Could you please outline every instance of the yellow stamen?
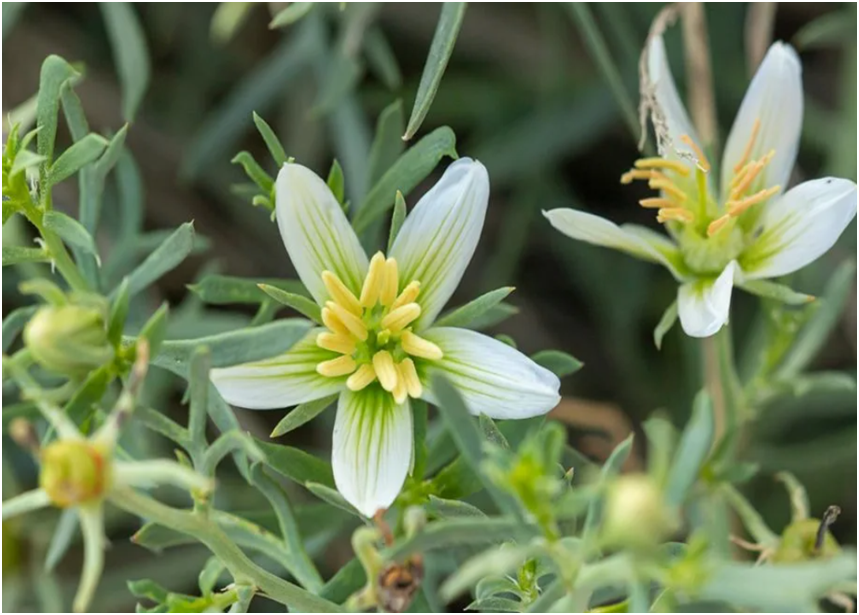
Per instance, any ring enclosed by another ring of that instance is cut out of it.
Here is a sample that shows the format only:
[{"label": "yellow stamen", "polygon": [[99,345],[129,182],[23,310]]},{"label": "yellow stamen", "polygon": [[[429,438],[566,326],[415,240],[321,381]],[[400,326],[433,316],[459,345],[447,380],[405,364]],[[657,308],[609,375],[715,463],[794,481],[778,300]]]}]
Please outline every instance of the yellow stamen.
[{"label": "yellow stamen", "polygon": [[398,374],[390,352],[382,350],[378,352],[374,355],[372,360],[374,369],[377,376],[382,387],[389,392],[393,391],[397,384],[398,378]]},{"label": "yellow stamen", "polygon": [[694,215],[686,209],[681,207],[677,207],[673,208],[666,208],[658,210],[657,221],[661,223],[671,220],[673,220],[690,223],[694,220]]},{"label": "yellow stamen", "polygon": [[327,377],[338,377],[350,374],[356,370],[357,365],[353,358],[347,354],[340,357],[320,363],[316,366],[316,371],[320,374]]},{"label": "yellow stamen", "polygon": [[648,186],[652,189],[660,189],[674,197],[682,204],[687,198],[686,194],[674,184],[674,183],[667,179],[651,179]]},{"label": "yellow stamen", "polygon": [[332,301],[327,301],[326,306],[348,330],[349,332],[360,340],[365,341],[368,336],[368,331],[365,323],[359,317],[352,313],[342,306]]},{"label": "yellow stamen", "polygon": [[422,393],[422,386],[417,373],[414,363],[411,358],[405,358],[399,365],[400,375],[405,384],[409,396],[413,398],[419,398]]},{"label": "yellow stamen", "polygon": [[709,172],[711,168],[710,164],[701,148],[693,141],[689,135],[681,135],[680,140],[689,147],[691,148],[697,160],[697,164],[704,172]]},{"label": "yellow stamen", "polygon": [[729,201],[726,205],[729,215],[734,216],[738,216],[751,207],[768,199],[776,194],[781,190],[780,186],[775,186],[761,191],[743,199],[738,201]]},{"label": "yellow stamen", "polygon": [[411,281],[404,289],[396,299],[391,306],[391,310],[395,310],[404,305],[414,302],[418,295],[420,290],[420,282],[416,281]]},{"label": "yellow stamen", "polygon": [[732,189],[728,200],[737,200],[741,197],[743,193],[747,191],[763,169],[770,163],[775,154],[775,150],[771,150],[769,153],[758,161],[753,161],[743,167],[743,177]]},{"label": "yellow stamen", "polygon": [[730,214],[726,214],[710,223],[707,229],[708,236],[713,236],[723,228],[730,221],[732,217]]},{"label": "yellow stamen", "polygon": [[376,380],[376,374],[372,364],[361,364],[358,368],[346,381],[346,386],[353,391],[360,391]]},{"label": "yellow stamen", "polygon": [[324,332],[317,335],[316,342],[318,346],[325,349],[343,354],[347,354],[351,355],[356,349],[356,341],[349,335],[334,333]]},{"label": "yellow stamen", "polygon": [[620,181],[623,184],[630,184],[633,180],[638,179],[650,179],[655,173],[650,171],[641,169],[632,169],[622,175]]},{"label": "yellow stamen", "polygon": [[744,165],[733,177],[730,182],[729,186],[732,190],[743,180],[745,176],[757,163],[753,161]]},{"label": "yellow stamen", "polygon": [[381,291],[385,269],[385,258],[381,251],[375,254],[370,262],[369,269],[362,288],[360,299],[361,305],[365,307],[374,307]]},{"label": "yellow stamen", "polygon": [[398,268],[396,259],[392,258],[388,258],[385,264],[385,272],[379,298],[381,304],[385,306],[391,306],[397,296],[398,285],[399,281],[398,276]]},{"label": "yellow stamen", "polygon": [[401,365],[394,365],[397,372],[397,382],[392,392],[395,403],[400,404],[404,403],[408,396],[408,392]]},{"label": "yellow stamen", "polygon": [[737,173],[741,170],[750,157],[752,150],[760,129],[760,120],[756,119],[754,123],[751,135],[745,147],[743,155],[734,167],[734,172]]},{"label": "yellow stamen", "polygon": [[431,360],[440,360],[443,356],[443,352],[437,345],[409,331],[404,331],[400,339],[403,350],[410,355]]},{"label": "yellow stamen", "polygon": [[682,176],[685,177],[689,175],[689,170],[688,166],[681,162],[676,160],[671,160],[655,157],[643,158],[635,161],[634,166],[639,169],[667,169],[678,173]]},{"label": "yellow stamen", "polygon": [[326,270],[322,274],[322,280],[332,300],[341,305],[354,314],[358,316],[362,315],[362,308],[360,303],[354,295],[339,278],[336,274]]},{"label": "yellow stamen", "polygon": [[381,322],[382,327],[388,329],[393,333],[400,331],[420,316],[421,312],[420,306],[416,303],[409,303],[392,311],[383,318]]},{"label": "yellow stamen", "polygon": [[321,312],[323,323],[327,328],[337,334],[349,337],[351,336],[350,331],[334,313],[329,308],[323,308]]},{"label": "yellow stamen", "polygon": [[675,207],[676,203],[666,198],[657,198],[647,198],[639,200],[640,205],[645,208],[668,208]]}]

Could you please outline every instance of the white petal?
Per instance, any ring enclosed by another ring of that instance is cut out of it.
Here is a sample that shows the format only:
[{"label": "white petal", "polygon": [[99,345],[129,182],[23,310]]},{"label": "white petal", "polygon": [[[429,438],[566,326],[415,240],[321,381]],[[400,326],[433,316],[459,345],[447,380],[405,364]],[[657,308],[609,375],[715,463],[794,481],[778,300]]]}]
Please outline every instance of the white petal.
[{"label": "white petal", "polygon": [[[545,414],[555,407],[560,400],[560,382],[557,376],[509,345],[474,331],[456,328],[438,327],[423,333],[425,337],[439,346],[444,351],[444,358],[426,363],[430,376],[434,371],[447,377],[462,395],[470,412],[476,415],[484,414],[492,418],[505,419],[520,419]],[[437,402],[431,390],[425,388],[425,396],[432,404]]]},{"label": "white petal", "polygon": [[284,354],[268,359],[225,368],[212,369],[210,373],[212,381],[224,399],[230,404],[251,409],[268,409],[283,408],[314,400],[336,393],[344,388],[346,377],[334,378],[324,377],[316,372],[316,367],[320,362],[335,358],[340,355],[318,347],[315,341],[318,334],[327,330],[317,327]]},{"label": "white petal", "polygon": [[803,113],[803,96],[800,60],[793,48],[786,44],[778,42],[772,45],[751,82],[739,110],[725,146],[722,169],[722,194],[727,194],[727,186],[734,173],[734,167],[740,160],[751,136],[756,119],[760,121],[760,128],[749,159],[759,159],[772,150],[776,152],[772,160],[752,186],[753,191],[777,185],[786,188],[795,160],[799,143]]},{"label": "white petal", "polygon": [[668,238],[643,227],[632,225],[619,226],[610,221],[595,215],[570,209],[556,209],[542,213],[557,230],[574,239],[596,245],[615,249],[644,260],[661,264],[667,268],[677,280],[681,280],[686,274],[685,267],[678,247]]},{"label": "white petal", "polygon": [[748,279],[768,278],[789,274],[807,265],[829,250],[857,214],[857,187],[851,180],[833,178],[824,178],[803,183],[767,204],[759,221],[759,237],[741,256],[741,264]]},{"label": "white petal", "polygon": [[346,500],[367,517],[371,517],[380,509],[388,508],[397,497],[408,473],[412,454],[413,442],[412,414],[408,399],[404,404],[396,405],[391,394],[374,384],[358,392],[347,390],[340,396],[333,435],[332,467],[336,486]]},{"label": "white petal", "polygon": [[400,289],[413,280],[421,281],[421,289],[418,301],[423,311],[416,325],[417,331],[426,328],[433,322],[457,287],[474,252],[482,230],[489,196],[489,181],[487,171],[482,164],[469,158],[461,158],[449,166],[440,180],[419,202],[407,218],[392,247],[391,254],[397,260],[400,270]]},{"label": "white petal", "polygon": [[290,258],[301,280],[318,303],[323,304],[329,297],[321,278],[322,272],[327,269],[338,275],[353,293],[359,294],[368,266],[368,259],[355,233],[336,199],[324,181],[308,168],[294,163],[287,163],[280,169],[276,184],[276,218],[283,241]]},{"label": "white petal", "polygon": [[717,278],[703,279],[681,285],[678,292],[678,307],[681,324],[683,329],[690,337],[708,337],[715,334],[728,322],[730,302],[735,275],[739,275],[736,261],[731,261]]},{"label": "white petal", "polygon": [[696,144],[702,144],[696,132],[677,90],[671,71],[662,37],[656,35],[651,41],[648,52],[648,72],[650,80],[654,88],[654,95],[663,115],[669,137],[672,143],[668,151],[661,154],[666,158],[681,161],[692,167],[690,160],[678,155],[677,150],[692,154],[689,147],[681,142],[680,137],[687,134]]}]

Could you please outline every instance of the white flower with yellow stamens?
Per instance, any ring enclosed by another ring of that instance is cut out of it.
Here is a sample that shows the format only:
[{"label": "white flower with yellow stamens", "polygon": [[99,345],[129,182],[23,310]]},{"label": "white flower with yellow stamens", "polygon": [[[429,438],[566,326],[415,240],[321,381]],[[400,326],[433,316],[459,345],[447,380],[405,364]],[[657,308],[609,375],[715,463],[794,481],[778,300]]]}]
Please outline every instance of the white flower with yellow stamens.
[{"label": "white flower with yellow stamens", "polygon": [[[728,320],[731,294],[734,284],[757,294],[775,293],[775,288],[760,281],[794,272],[820,257],[833,245],[856,214],[857,200],[856,184],[846,179],[826,178],[804,182],[784,193],[798,150],[802,119],[803,99],[800,62],[792,47],[778,42],[770,48],[747,91],[727,141],[722,161],[720,186],[717,191],[708,162],[674,85],[661,37],[654,37],[648,49],[649,76],[665,133],[662,157],[641,159],[621,179],[622,184],[645,179],[660,195],[639,201],[643,207],[657,209],[657,221],[666,225],[670,238],[633,224],[620,226],[599,217],[565,208],[543,212],[554,227],[572,238],[615,249],[666,266],[680,284],[677,301],[681,325],[689,336],[706,337],[717,333]],[[799,301],[805,296],[779,288],[781,295]]]},{"label": "white flower with yellow stamens", "polygon": [[279,173],[276,186],[276,217],[285,247],[303,283],[321,308],[322,328],[316,328],[284,355],[262,361],[211,371],[212,380],[224,398],[232,404],[253,409],[284,408],[340,393],[333,437],[333,472],[338,491],[363,514],[369,517],[394,502],[411,467],[413,451],[412,416],[409,399],[435,400],[428,386],[428,374],[435,369],[457,386],[471,412],[497,418],[524,418],[546,413],[559,402],[559,381],[556,376],[506,344],[470,330],[431,326],[461,279],[478,242],[488,201],[489,185],[485,167],[476,161],[462,158],[449,167],[439,182],[423,197],[405,221],[387,258],[380,252],[368,259],[340,206],[324,181],[299,164],[286,164]]}]

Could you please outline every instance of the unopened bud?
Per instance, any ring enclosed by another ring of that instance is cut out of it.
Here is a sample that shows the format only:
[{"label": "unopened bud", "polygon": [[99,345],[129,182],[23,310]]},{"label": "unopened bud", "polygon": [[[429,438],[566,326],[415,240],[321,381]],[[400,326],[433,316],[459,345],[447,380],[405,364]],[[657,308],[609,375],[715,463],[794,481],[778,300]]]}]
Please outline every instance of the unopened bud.
[{"label": "unopened bud", "polygon": [[112,360],[115,352],[108,340],[104,318],[101,311],[94,308],[75,305],[41,307],[26,326],[23,335],[26,344],[36,362],[51,371],[70,376],[80,377]]},{"label": "unopened bud", "polygon": [[50,444],[41,451],[40,487],[45,491],[56,506],[62,508],[95,502],[101,498],[110,484],[110,460],[99,447],[83,440],[59,440]]},{"label": "unopened bud", "polygon": [[[779,545],[771,559],[772,563],[797,563],[819,558],[825,559],[837,554],[840,550],[840,546],[826,527],[822,527],[822,521],[814,518],[800,520],[792,523],[784,530]],[[818,535],[820,535],[820,543],[818,548]]]},{"label": "unopened bud", "polygon": [[645,548],[656,546],[674,530],[676,523],[674,516],[664,500],[662,492],[649,476],[642,474],[620,476],[609,487],[605,505],[605,513],[603,523],[603,537],[607,544],[618,547]]}]

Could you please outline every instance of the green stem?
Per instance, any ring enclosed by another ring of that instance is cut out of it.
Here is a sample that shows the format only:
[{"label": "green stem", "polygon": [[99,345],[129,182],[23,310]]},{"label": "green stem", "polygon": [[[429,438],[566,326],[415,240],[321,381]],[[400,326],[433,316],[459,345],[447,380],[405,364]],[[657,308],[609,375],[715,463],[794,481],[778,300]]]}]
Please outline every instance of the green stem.
[{"label": "green stem", "polygon": [[238,584],[252,584],[273,600],[285,605],[294,611],[317,612],[344,612],[340,606],[313,594],[264,570],[249,559],[227,536],[217,525],[208,519],[192,512],[175,509],[164,505],[149,497],[129,489],[122,489],[109,498],[114,505],[136,516],[142,517],[164,526],[189,535],[206,545],[214,555],[220,559],[230,572]]},{"label": "green stem", "polygon": [[64,245],[59,237],[50,231],[39,227],[39,229],[56,267],[69,285],[73,290],[84,292],[90,290],[89,285],[67,251]]},{"label": "green stem", "polygon": [[736,440],[739,430],[746,416],[740,382],[734,359],[730,327],[725,326],[713,336],[703,340],[705,386],[713,401],[716,420],[716,435],[714,443],[726,437]]}]

